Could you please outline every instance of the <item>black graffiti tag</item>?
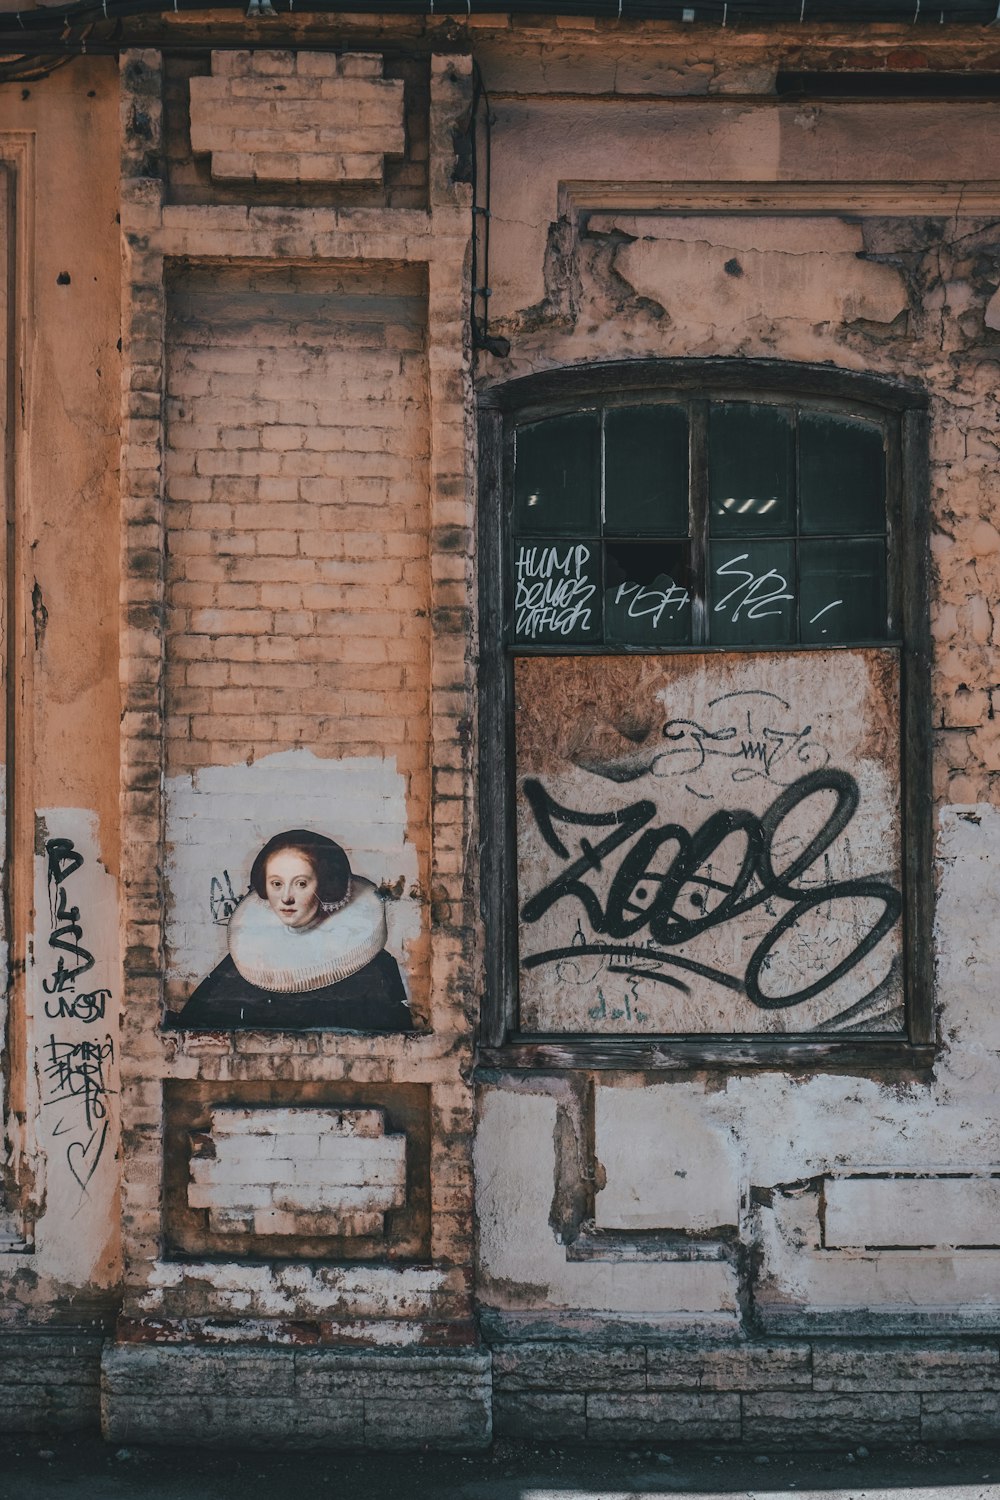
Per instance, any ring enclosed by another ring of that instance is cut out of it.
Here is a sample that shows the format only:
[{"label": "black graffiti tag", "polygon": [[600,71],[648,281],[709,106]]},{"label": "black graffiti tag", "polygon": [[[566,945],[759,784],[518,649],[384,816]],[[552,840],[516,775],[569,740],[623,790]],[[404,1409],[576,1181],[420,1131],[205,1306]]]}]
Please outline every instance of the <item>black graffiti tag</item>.
[{"label": "black graffiti tag", "polygon": [[83,931],[78,907],[69,905],[65,881],[83,865],[83,857],[68,838],[53,838],[46,841],[48,891],[52,926],[48,942],[50,948],[69,953],[74,961],[74,967],[68,967],[61,952],[55,970],[42,984],[46,994],[57,994],[68,988],[73,989],[78,977],[94,967],[95,957],[82,945]]},{"label": "black graffiti tag", "polygon": [[94,991],[78,995],[71,992],[62,992],[45,1002],[45,1015],[50,1019],[66,1018],[79,1020],[87,1024],[104,1018],[107,1003],[111,996],[111,991],[107,989],[98,989]]},{"label": "black graffiti tag", "polygon": [[240,900],[234,891],[228,870],[223,870],[221,878],[215,875],[211,876],[210,893],[210,907],[213,924],[226,926]]},{"label": "black graffiti tag", "polygon": [[[52,1131],[53,1137],[66,1137],[65,1152],[67,1165],[84,1193],[101,1160],[110,1129],[107,1101],[110,1092],[106,1072],[114,1062],[114,1042],[108,1033],[102,1042],[91,1037],[62,1036],[52,1031],[46,1045],[44,1073],[48,1086],[47,1106],[58,1105],[64,1109]],[[78,978],[95,967],[94,954],[84,946],[80,907],[70,904],[67,883],[84,865],[84,857],[69,838],[53,838],[46,840],[47,880],[51,924],[48,945],[57,955],[55,966],[41,984],[46,995],[45,1014],[52,1021],[73,1021],[88,1026],[104,1018],[111,991],[103,987],[79,994],[76,989]]]},{"label": "black graffiti tag", "polygon": [[[523,791],[545,844],[566,863],[558,875],[524,902],[520,915],[526,924],[536,923],[558,900],[571,899],[582,903],[595,936],[609,941],[573,945],[528,956],[523,961],[527,968],[588,954],[608,956],[650,969],[665,964],[709,978],[742,993],[760,1009],[785,1009],[807,1001],[833,985],[872,951],[899,919],[902,903],[897,889],[875,877],[798,884],[852,820],[860,799],[856,781],[845,771],[827,768],[806,774],[780,792],[761,818],[743,809],[716,811],[692,832],[677,823],[649,827],[658,810],[653,802],[642,799],[622,809],[591,813],[561,807],[536,778],[525,781]],[[882,912],[849,952],[819,978],[788,995],[764,995],[759,980],[782,937],[809,912],[832,902],[855,903],[868,899],[881,903]],[[669,950],[760,906],[776,920],[752,953],[741,978]],[[778,870],[774,851],[786,821],[796,809],[819,794],[833,794],[834,805],[811,839]],[[718,879],[719,851],[731,838],[743,842],[739,866],[731,879]],[[608,830],[596,843],[582,832],[577,835],[580,854],[574,858],[559,830]],[[607,866],[613,873],[604,904],[587,879]],[[689,916],[678,908],[684,891],[697,914]],[[671,856],[663,869],[653,867],[664,846]],[[774,915],[774,900],[792,903],[782,916]]]}]

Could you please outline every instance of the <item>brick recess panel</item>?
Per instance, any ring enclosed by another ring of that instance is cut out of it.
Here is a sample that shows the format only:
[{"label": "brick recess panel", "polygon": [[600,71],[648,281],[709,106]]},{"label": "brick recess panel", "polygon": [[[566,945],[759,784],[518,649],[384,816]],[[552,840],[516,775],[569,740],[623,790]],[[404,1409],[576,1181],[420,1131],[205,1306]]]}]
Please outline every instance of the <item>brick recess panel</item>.
[{"label": "brick recess panel", "polygon": [[383,1111],[375,1109],[345,1110],[313,1108],[246,1109],[221,1107],[212,1111],[212,1127],[209,1133],[193,1132],[188,1203],[193,1208],[207,1209],[212,1232],[266,1235],[382,1235],[386,1212],[406,1202],[406,1138],[400,1134],[386,1134]]},{"label": "brick recess panel", "polygon": [[[429,449],[425,355],[426,301],[422,270],[374,264],[361,268],[195,268],[173,283],[168,302],[166,751],[168,775],[243,762],[300,746],[338,757],[389,756],[405,778],[408,818],[422,869],[429,855],[430,650],[427,462]],[[423,993],[426,954],[415,944],[409,954],[411,993]]]},{"label": "brick recess panel", "polygon": [[[429,595],[425,309],[421,273],[375,264],[362,268],[195,268],[172,285],[169,301],[166,483],[168,563],[167,774],[256,758],[301,744],[341,755],[396,754],[398,765],[427,766],[429,643],[425,622]],[[409,784],[407,801],[415,827],[428,823],[427,788]]]},{"label": "brick recess panel", "polygon": [[337,54],[317,52],[237,51],[212,53],[212,75],[190,79],[190,133],[193,152],[212,152],[212,178],[274,182],[380,182],[386,155],[402,155],[405,146],[403,82],[382,78],[383,60],[378,54]]}]

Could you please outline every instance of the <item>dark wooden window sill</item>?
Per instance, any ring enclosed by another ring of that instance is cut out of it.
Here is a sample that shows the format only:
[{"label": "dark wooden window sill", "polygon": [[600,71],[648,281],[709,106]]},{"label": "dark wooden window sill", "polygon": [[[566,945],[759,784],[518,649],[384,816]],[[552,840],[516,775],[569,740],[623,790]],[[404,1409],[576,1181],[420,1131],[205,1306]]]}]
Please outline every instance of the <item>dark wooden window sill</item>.
[{"label": "dark wooden window sill", "polygon": [[740,1073],[766,1071],[843,1074],[894,1078],[898,1080],[929,1081],[935,1058],[935,1047],[894,1038],[812,1040],[761,1038],[581,1037],[537,1038],[521,1036],[494,1047],[481,1047],[477,1054],[477,1078],[482,1082],[490,1072],[553,1072],[575,1070],[610,1070],[672,1074],[710,1070]]}]

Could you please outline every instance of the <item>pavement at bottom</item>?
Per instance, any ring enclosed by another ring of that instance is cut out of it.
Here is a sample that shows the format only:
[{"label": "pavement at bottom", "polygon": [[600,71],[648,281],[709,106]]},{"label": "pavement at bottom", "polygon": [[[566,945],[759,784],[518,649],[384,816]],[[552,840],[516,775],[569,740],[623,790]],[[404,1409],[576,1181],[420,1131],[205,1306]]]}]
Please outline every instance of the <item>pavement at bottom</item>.
[{"label": "pavement at bottom", "polygon": [[260,1452],[170,1447],[112,1447],[95,1437],[0,1437],[0,1500],[630,1500],[634,1497],[710,1500],[782,1500],[793,1494],[800,1500],[1000,1500],[1000,1445],[869,1450],[864,1446],[812,1453],[715,1451],[645,1446],[591,1449],[499,1441],[485,1453],[466,1455],[431,1453]]}]

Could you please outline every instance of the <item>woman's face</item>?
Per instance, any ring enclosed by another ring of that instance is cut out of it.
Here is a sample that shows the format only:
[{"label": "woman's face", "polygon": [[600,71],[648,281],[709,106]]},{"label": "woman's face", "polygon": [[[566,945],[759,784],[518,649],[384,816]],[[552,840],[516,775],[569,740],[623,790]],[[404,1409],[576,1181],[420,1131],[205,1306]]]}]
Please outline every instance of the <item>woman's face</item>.
[{"label": "woman's face", "polygon": [[317,876],[311,863],[299,850],[289,849],[274,853],[267,860],[265,871],[265,884],[268,902],[279,918],[288,928],[306,927],[315,917],[319,904]]}]

